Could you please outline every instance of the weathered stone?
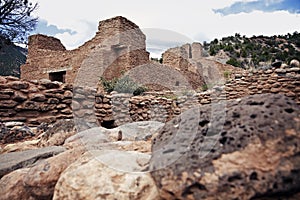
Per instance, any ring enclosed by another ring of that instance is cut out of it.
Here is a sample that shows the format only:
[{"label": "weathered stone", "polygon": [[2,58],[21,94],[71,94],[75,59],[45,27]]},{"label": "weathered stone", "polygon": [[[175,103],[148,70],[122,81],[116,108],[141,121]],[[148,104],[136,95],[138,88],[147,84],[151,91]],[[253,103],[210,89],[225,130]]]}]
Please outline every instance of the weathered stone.
[{"label": "weathered stone", "polygon": [[60,120],[53,124],[52,126],[46,128],[48,130],[39,136],[40,140],[39,142],[39,146],[43,147],[48,146],[58,146],[63,144],[67,138],[68,138],[75,134],[76,132],[74,124],[74,122],[75,121],[66,119],[64,120]]},{"label": "weathered stone", "polygon": [[2,100],[0,103],[0,107],[3,108],[13,108],[17,105],[19,104],[15,101],[11,100]]},{"label": "weathered stone", "polygon": [[38,146],[39,140],[30,140],[28,141],[18,142],[16,143],[5,145],[1,151],[0,150],[0,154],[5,153],[18,152],[28,150],[38,149]]},{"label": "weathered stone", "polygon": [[118,127],[116,129],[121,131],[123,136],[122,139],[122,140],[133,141],[145,140],[145,141],[151,138],[158,130],[164,126],[164,123],[159,122],[155,121],[146,121],[142,122],[138,122],[128,123]]},{"label": "weathered stone", "polygon": [[81,106],[79,102],[78,104],[78,102],[74,100],[72,103],[72,109],[75,110],[81,109],[80,108]]},{"label": "weathered stone", "polygon": [[23,180],[27,190],[33,196],[37,199],[52,199],[54,191],[55,184],[56,184],[61,174],[68,166],[74,162],[79,158],[80,158],[84,151],[84,149],[80,148],[76,148],[62,153],[56,156],[47,159],[39,163],[30,169],[25,176]]},{"label": "weathered stone", "polygon": [[19,92],[16,91],[15,94],[12,99],[15,101],[19,102],[23,102],[27,100],[27,95],[23,94],[25,93]]},{"label": "weathered stone", "polygon": [[286,70],[284,69],[278,68],[280,69],[276,69],[275,72],[278,73],[286,73]]},{"label": "weathered stone", "polygon": [[60,111],[62,114],[68,114],[66,115],[71,114],[72,114],[72,110],[68,108],[65,109]]},{"label": "weathered stone", "polygon": [[295,67],[299,68],[300,66],[300,62],[298,60],[294,59],[290,61],[290,65],[291,67]]},{"label": "weathered stone", "polygon": [[0,94],[0,100],[6,100],[10,99],[10,95],[4,94]]},{"label": "weathered stone", "polygon": [[73,93],[70,91],[68,90],[64,92],[64,97],[67,98],[72,98],[73,97]]},{"label": "weathered stone", "polygon": [[40,159],[44,159],[63,152],[64,150],[65,152],[65,148],[61,147],[57,147],[53,146],[54,147],[48,147],[34,150],[30,150],[21,152],[15,152],[11,153],[3,154],[0,155],[0,177],[1,177],[13,171],[21,168],[25,168],[32,165],[37,161]]},{"label": "weathered stone", "polygon": [[12,122],[7,122],[6,121],[5,126],[11,128],[17,126],[22,126],[25,124],[22,122],[16,122],[10,121]]},{"label": "weathered stone", "polygon": [[[97,198],[110,200],[117,199],[129,199],[136,200],[145,199],[152,200],[159,199],[158,191],[149,173],[130,173],[126,171],[119,171],[114,164],[124,167],[130,170],[139,170],[143,169],[147,159],[149,159],[148,155],[135,152],[100,151],[91,152],[94,158],[85,158],[78,161],[69,166],[62,174],[55,187],[54,200],[63,199],[76,199],[80,200],[87,199],[97,199]],[[101,160],[114,162],[109,166],[102,163]],[[108,156],[116,156],[115,159],[108,159]],[[142,163],[138,161],[142,161]]]},{"label": "weathered stone", "polygon": [[46,79],[42,79],[41,78],[40,83],[43,87],[44,85],[46,89],[55,89],[60,87],[60,83],[58,82],[51,82],[50,80]]},{"label": "weathered stone", "polygon": [[265,94],[246,97],[240,100],[228,101],[225,105],[220,104],[198,107],[186,112],[169,122],[160,132],[153,142],[152,150],[153,154],[150,163],[151,174],[155,180],[163,199],[217,199],[265,199],[276,197],[284,199],[300,190],[300,167],[299,163],[300,141],[300,110],[298,105],[291,99],[282,95]]},{"label": "weathered stone", "polygon": [[58,104],[59,102],[60,101],[56,98],[52,98],[48,99],[47,103],[50,104]]},{"label": "weathered stone", "polygon": [[23,89],[27,89],[29,87],[29,83],[28,83],[24,81],[14,81],[9,83],[8,82],[8,86],[13,89],[19,90]]},{"label": "weathered stone", "polygon": [[69,107],[65,104],[60,104],[55,107],[58,109],[63,109]]},{"label": "weathered stone", "polygon": [[82,145],[91,150],[100,148],[103,149],[101,145],[104,143],[118,141],[120,131],[122,135],[122,141],[146,141],[151,139],[164,124],[160,122],[150,121],[146,122],[139,122],[129,123],[118,127],[113,129],[108,129],[101,127],[95,127],[79,133],[73,136],[68,138],[65,142],[65,146],[68,148],[75,148]]},{"label": "weathered stone", "polygon": [[0,84],[6,84],[7,82],[6,78],[1,76],[0,77]]},{"label": "weathered stone", "polygon": [[0,183],[0,199],[3,200],[18,200],[22,199],[27,200],[32,200],[34,199],[26,188],[24,184],[24,178],[28,172],[30,168],[23,168],[25,169],[20,169],[8,174],[1,178]]},{"label": "weathered stone", "polygon": [[37,93],[35,94],[30,94],[29,97],[31,100],[32,101],[40,102],[44,102],[46,99],[45,95]]}]

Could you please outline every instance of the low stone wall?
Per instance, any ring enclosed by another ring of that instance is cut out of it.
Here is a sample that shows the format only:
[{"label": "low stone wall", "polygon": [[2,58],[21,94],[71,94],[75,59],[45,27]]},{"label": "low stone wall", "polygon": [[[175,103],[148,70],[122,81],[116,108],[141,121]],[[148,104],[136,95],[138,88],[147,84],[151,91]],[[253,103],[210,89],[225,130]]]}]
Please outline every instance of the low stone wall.
[{"label": "low stone wall", "polygon": [[235,99],[250,95],[266,93],[283,93],[300,104],[300,68],[289,68],[285,69],[273,69],[265,71],[261,71],[251,72],[247,71],[242,74],[232,74],[233,78],[229,80],[223,85],[216,86],[205,92],[197,93],[190,91],[183,91],[179,94],[170,92],[160,92],[148,93],[144,96],[133,96],[129,94],[118,94],[104,95],[96,92],[96,89],[73,88],[68,84],[63,84],[46,80],[26,82],[13,77],[0,78],[0,113],[1,121],[21,121],[31,125],[36,125],[44,122],[49,123],[64,118],[75,118],[77,122],[96,123],[109,128],[121,125],[129,122],[151,120],[165,122],[196,104],[208,104],[222,100],[231,99]]},{"label": "low stone wall", "polygon": [[233,74],[234,78],[229,80],[222,86],[216,86],[205,92],[193,94],[191,91],[187,91],[177,97],[176,94],[169,92],[161,92],[147,93],[150,95],[143,96],[131,97],[127,95],[118,94],[102,96],[101,95],[97,97],[95,106],[96,110],[95,112],[97,117],[100,122],[111,121],[115,121],[117,126],[128,122],[137,121],[152,120],[164,122],[168,121],[194,105],[199,104],[203,105],[223,100],[236,99],[250,95],[266,93],[282,93],[291,98],[300,104],[300,68],[289,68],[287,69],[273,69],[265,71],[245,72],[242,74]]},{"label": "low stone wall", "polygon": [[51,123],[59,119],[72,118],[72,112],[71,107],[73,94],[72,91],[72,86],[68,84],[62,84],[58,82],[50,82],[49,80],[33,81],[23,81],[13,77],[0,77],[0,120],[4,122],[9,121],[17,121],[24,122],[29,125],[37,125],[43,123]]}]

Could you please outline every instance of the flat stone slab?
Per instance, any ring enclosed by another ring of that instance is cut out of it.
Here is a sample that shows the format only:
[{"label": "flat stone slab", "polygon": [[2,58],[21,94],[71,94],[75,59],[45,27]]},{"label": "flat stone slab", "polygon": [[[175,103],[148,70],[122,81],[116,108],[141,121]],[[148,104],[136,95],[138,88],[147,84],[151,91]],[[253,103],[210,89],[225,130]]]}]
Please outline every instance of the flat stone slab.
[{"label": "flat stone slab", "polygon": [[13,171],[18,169],[27,167],[33,164],[38,160],[48,158],[63,152],[66,150],[64,147],[54,146],[50,146],[52,147],[48,147],[39,149],[30,150],[19,152],[14,152],[0,155],[0,178],[9,173]]},{"label": "flat stone slab", "polygon": [[145,121],[141,122],[135,122],[126,124],[113,129],[108,129],[101,127],[96,127],[83,131],[72,136],[65,140],[65,146],[74,148],[79,145],[83,145],[89,148],[95,148],[92,146],[96,146],[105,143],[118,141],[146,141],[150,139],[154,135],[159,132],[159,131],[165,124],[160,122],[154,121]]}]

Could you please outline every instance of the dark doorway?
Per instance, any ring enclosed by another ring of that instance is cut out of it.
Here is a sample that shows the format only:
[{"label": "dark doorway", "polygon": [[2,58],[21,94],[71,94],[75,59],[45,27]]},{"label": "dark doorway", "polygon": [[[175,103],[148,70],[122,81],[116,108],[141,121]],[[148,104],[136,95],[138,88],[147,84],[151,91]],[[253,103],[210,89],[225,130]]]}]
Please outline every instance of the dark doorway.
[{"label": "dark doorway", "polygon": [[49,79],[52,81],[58,81],[64,83],[65,83],[65,79],[66,71],[60,71],[62,72],[57,72],[49,73]]},{"label": "dark doorway", "polygon": [[112,129],[117,127],[114,120],[110,120],[112,121],[103,121],[101,124],[101,126],[108,129]]}]

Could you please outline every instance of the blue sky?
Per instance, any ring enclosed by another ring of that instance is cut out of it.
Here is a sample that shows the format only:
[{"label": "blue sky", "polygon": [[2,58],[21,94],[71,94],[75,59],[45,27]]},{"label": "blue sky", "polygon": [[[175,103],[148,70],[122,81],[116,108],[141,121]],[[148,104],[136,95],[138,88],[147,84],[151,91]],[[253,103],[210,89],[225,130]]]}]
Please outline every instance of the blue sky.
[{"label": "blue sky", "polygon": [[300,0],[258,0],[254,1],[248,1],[250,2],[244,1],[239,1],[234,3],[227,7],[213,10],[217,13],[220,13],[224,15],[236,14],[244,12],[245,13],[249,13],[255,11],[273,12],[276,11],[287,11],[291,13],[295,13],[299,14],[300,12]]},{"label": "blue sky", "polygon": [[170,47],[193,41],[210,41],[214,39],[232,35],[239,33],[250,37],[254,35],[279,35],[290,33],[296,31],[300,32],[300,0],[195,0],[176,1],[172,0],[153,0],[149,1],[133,0],[128,1],[120,0],[85,0],[84,2],[71,0],[36,0],[39,4],[39,8],[36,14],[41,20],[35,33],[47,34],[59,38],[68,49],[73,49],[77,47],[93,37],[96,33],[99,21],[120,15],[125,17],[137,24],[145,32],[149,51],[155,50],[158,56],[159,50],[163,51]]}]

